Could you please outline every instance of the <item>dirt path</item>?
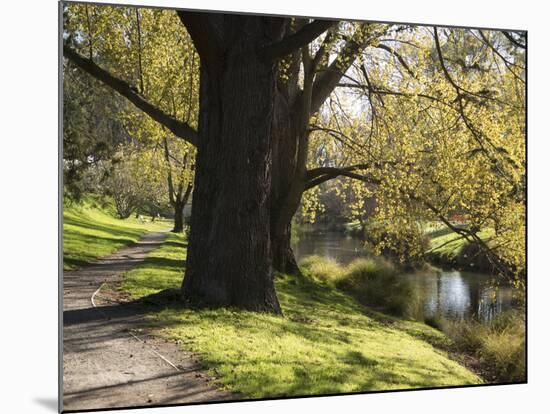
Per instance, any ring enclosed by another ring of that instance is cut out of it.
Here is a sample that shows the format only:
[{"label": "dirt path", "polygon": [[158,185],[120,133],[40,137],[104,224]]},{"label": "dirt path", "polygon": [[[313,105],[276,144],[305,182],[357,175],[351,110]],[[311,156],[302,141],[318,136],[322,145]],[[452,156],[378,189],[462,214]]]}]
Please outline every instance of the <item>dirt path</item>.
[{"label": "dirt path", "polygon": [[[161,245],[165,238],[165,233],[148,233],[136,244],[121,250],[85,268],[64,272],[63,353],[63,410],[74,410],[172,404],[206,401],[216,401],[228,399],[232,394],[218,390],[209,384],[209,379],[201,370],[198,362],[192,354],[181,351],[176,344],[145,335],[139,331],[145,314],[144,306],[102,303],[98,290],[104,282],[118,282],[122,274],[143,261],[148,253]],[[92,296],[96,306],[92,305]]]}]

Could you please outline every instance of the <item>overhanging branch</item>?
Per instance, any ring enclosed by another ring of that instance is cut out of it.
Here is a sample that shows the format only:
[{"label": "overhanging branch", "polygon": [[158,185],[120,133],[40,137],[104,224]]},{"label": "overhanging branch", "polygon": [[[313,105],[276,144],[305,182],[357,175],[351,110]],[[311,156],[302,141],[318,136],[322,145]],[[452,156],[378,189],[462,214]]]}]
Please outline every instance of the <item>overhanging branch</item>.
[{"label": "overhanging branch", "polygon": [[381,43],[376,46],[376,47],[380,49],[384,50],[389,53],[396,57],[401,64],[412,77],[414,78],[416,77],[414,73],[406,62],[404,58],[394,49],[388,46]]},{"label": "overhanging branch", "polygon": [[[505,31],[501,31],[502,34],[513,44],[518,47],[523,48],[521,49],[526,49],[526,44],[523,44],[521,43],[512,36],[509,32]],[[524,37],[523,37],[524,39],[526,38]]]},{"label": "overhanging branch", "polygon": [[[340,54],[341,61],[338,57],[330,64],[328,68],[317,74],[313,87],[310,113],[316,113],[338,84],[345,73],[354,61],[357,54],[363,47],[366,42],[361,44],[353,40],[348,40]],[[342,61],[346,62],[343,65]]]},{"label": "overhanging branch", "polygon": [[186,123],[178,120],[160,109],[149,102],[125,81],[114,76],[99,66],[89,59],[83,57],[71,48],[64,44],[63,50],[64,56],[82,70],[111,88],[127,99],[139,109],[167,128],[175,135],[196,146],[198,141],[198,136],[197,131]]},{"label": "overhanging branch", "polygon": [[319,20],[314,20],[314,21],[305,25],[295,33],[284,38],[281,41],[268,45],[261,49],[260,53],[264,58],[273,60],[281,58],[311,42],[327,30],[335,23],[335,21]]},{"label": "overhanging branch", "polygon": [[306,176],[307,180],[304,186],[304,191],[308,190],[325,182],[340,176],[343,176],[372,184],[380,184],[381,181],[371,176],[356,173],[353,171],[367,168],[368,165],[362,164],[352,166],[339,168],[337,167],[322,167],[313,169],[306,172]]}]

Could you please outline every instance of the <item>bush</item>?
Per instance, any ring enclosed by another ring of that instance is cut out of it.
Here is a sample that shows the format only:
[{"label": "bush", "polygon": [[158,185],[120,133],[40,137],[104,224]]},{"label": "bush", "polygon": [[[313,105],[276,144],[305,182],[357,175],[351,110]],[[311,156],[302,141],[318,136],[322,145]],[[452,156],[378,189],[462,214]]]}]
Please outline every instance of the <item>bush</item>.
[{"label": "bush", "polygon": [[332,259],[316,255],[312,255],[305,258],[300,262],[300,266],[305,269],[309,276],[319,281],[335,283],[336,280],[342,277],[343,270],[339,263]]},{"label": "bush", "polygon": [[417,318],[422,311],[422,304],[415,286],[404,278],[398,278],[396,268],[389,262],[380,258],[374,259],[357,259],[348,265],[343,267],[334,260],[318,256],[309,256],[301,261],[300,265],[312,279],[330,283],[339,289],[348,292],[364,305],[373,306],[392,314],[410,318]]},{"label": "bush", "polygon": [[441,331],[443,331],[446,321],[440,314],[434,314],[436,315],[432,315],[424,316],[424,322],[425,324]]},{"label": "bush", "polygon": [[525,320],[522,312],[516,310],[502,313],[489,323],[484,323],[474,320],[468,320],[453,322],[446,321],[442,329],[453,341],[456,347],[463,351],[476,355],[480,360],[483,369],[491,374],[495,382],[520,382],[526,380],[525,330]]},{"label": "bush", "polygon": [[389,261],[381,259],[358,259],[347,266],[343,276],[338,282],[338,286],[352,294],[361,302],[367,305],[376,306],[389,313],[399,316],[416,319],[422,315],[423,305],[416,287],[408,280],[398,276],[396,269]]}]

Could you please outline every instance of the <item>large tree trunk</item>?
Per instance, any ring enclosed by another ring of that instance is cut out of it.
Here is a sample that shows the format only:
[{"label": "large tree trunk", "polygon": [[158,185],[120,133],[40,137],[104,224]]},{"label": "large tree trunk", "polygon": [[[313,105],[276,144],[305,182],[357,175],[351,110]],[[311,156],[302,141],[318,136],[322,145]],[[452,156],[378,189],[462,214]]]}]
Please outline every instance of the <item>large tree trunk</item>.
[{"label": "large tree trunk", "polygon": [[256,52],[260,45],[272,42],[278,37],[270,19],[255,17],[235,17],[230,30],[225,20],[223,54],[214,66],[212,60],[201,65],[199,136],[187,268],[182,287],[182,299],[191,306],[233,306],[250,310],[280,313],[280,306],[275,292],[272,267],[270,216],[271,160],[271,136],[276,74],[275,64],[260,59]]}]

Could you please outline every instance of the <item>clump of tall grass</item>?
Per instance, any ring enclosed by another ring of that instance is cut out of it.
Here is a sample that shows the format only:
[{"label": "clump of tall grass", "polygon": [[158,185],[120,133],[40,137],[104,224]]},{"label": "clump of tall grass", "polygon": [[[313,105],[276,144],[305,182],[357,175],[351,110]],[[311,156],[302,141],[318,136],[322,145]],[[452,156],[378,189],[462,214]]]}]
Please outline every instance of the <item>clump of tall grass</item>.
[{"label": "clump of tall grass", "polygon": [[307,274],[314,279],[329,283],[353,296],[360,302],[366,305],[371,306],[392,314],[409,318],[416,318],[421,311],[422,304],[415,286],[409,281],[403,278],[399,278],[396,267],[390,262],[381,258],[357,259],[346,266],[342,266],[335,261],[328,258],[317,256],[311,256],[302,260],[300,264]]},{"label": "clump of tall grass", "polygon": [[402,277],[398,277],[397,268],[390,262],[380,258],[375,259],[358,259],[349,264],[344,270],[344,276],[337,281],[337,287],[349,292],[361,302],[367,305],[378,307],[384,311],[396,315],[416,319],[423,309],[419,293],[412,282]]},{"label": "clump of tall grass", "polygon": [[300,267],[305,270],[310,277],[319,281],[326,282],[333,284],[342,277],[343,269],[341,265],[336,261],[330,258],[316,255],[312,255],[301,260]]},{"label": "clump of tall grass", "polygon": [[500,314],[491,321],[485,323],[471,319],[456,321],[443,320],[439,327],[453,342],[459,350],[475,355],[479,358],[482,370],[486,371],[494,382],[521,382],[526,380],[525,328],[525,319],[523,313],[517,310],[513,310]]}]

